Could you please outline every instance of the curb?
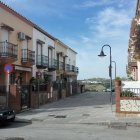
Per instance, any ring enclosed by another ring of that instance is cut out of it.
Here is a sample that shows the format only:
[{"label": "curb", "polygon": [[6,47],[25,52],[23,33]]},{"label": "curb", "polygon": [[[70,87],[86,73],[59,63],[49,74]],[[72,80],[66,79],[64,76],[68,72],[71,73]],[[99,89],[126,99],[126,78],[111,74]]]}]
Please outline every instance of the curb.
[{"label": "curb", "polygon": [[107,122],[101,122],[89,123],[91,122],[87,123],[81,123],[79,124],[88,125],[95,125],[104,126],[108,126],[108,128],[118,128],[118,129],[122,128],[126,128],[127,126],[140,127],[140,123],[126,122],[119,122],[107,121],[109,122],[105,121]]},{"label": "curb", "polygon": [[21,119],[17,119],[17,117],[14,122],[17,123],[32,123],[32,120]]}]

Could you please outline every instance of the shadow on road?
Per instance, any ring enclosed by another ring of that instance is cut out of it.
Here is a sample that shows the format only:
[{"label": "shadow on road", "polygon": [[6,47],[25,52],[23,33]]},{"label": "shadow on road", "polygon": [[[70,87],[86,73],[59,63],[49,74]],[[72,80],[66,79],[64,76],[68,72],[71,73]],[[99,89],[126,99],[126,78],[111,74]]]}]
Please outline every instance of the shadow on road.
[{"label": "shadow on road", "polygon": [[[110,105],[111,104],[110,99],[110,93],[104,92],[106,93],[92,92],[87,92],[85,93],[79,94],[72,96],[68,97],[64,99],[59,100],[55,102],[40,106],[40,108],[36,109],[32,109],[29,111],[24,112],[19,114],[21,115],[19,116],[32,116],[30,117],[31,119],[33,114],[34,115],[40,114],[44,112],[48,112],[48,114],[55,112],[64,111],[70,111],[74,109],[72,108],[78,107],[83,108],[81,107],[87,106],[95,108],[103,108],[105,104],[106,105]],[[115,97],[114,93],[113,92],[112,101],[113,99],[113,103],[114,105]]]},{"label": "shadow on road", "polygon": [[5,122],[5,123],[0,125],[0,129],[5,129],[14,128],[23,127],[29,125],[33,124],[32,123],[31,121],[21,119],[17,119],[19,120],[15,120],[14,122]]}]

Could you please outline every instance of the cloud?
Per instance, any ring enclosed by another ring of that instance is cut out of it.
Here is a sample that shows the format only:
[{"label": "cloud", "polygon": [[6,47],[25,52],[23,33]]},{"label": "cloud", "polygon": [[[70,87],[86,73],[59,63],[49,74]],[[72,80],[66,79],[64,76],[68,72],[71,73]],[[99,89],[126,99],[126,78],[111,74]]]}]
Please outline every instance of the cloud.
[{"label": "cloud", "polygon": [[100,12],[99,13],[97,16],[98,17],[90,17],[85,20],[85,24],[86,22],[89,26],[89,29],[94,33],[96,32],[98,37],[104,38],[104,37],[106,38],[107,36],[112,38],[113,37],[118,37],[122,35],[126,30],[127,29],[128,31],[128,28],[130,25],[131,18],[128,12],[124,10],[122,10],[118,11],[117,9],[110,7],[108,8],[107,8]]},{"label": "cloud", "polygon": [[[117,64],[117,75],[124,76],[126,75],[127,54],[128,41],[130,28],[131,21],[133,14],[133,13],[128,11],[128,10],[123,8],[118,11],[118,9],[114,7],[107,7],[100,11],[96,14],[96,16],[87,17],[85,20],[85,24],[87,25],[88,30],[88,34],[84,34],[80,35],[79,40],[76,41],[74,38],[69,41],[67,40],[71,46],[79,46],[78,50],[76,51],[78,52],[77,59],[77,65],[80,67],[79,72],[79,79],[84,79],[84,77],[96,77],[96,75],[100,75],[100,77],[108,77],[109,56],[109,48],[105,47],[105,52],[108,56],[106,58],[102,60],[97,56],[100,52],[102,45],[106,44],[106,43],[110,45],[112,49],[112,58]],[[132,11],[130,6],[130,11]],[[114,75],[114,70],[113,73]]]},{"label": "cloud", "polygon": [[[69,1],[63,0],[57,1],[59,0],[43,0],[40,2],[39,0],[33,1],[35,0],[2,0],[9,2],[12,7],[25,15],[34,15],[34,18],[39,21],[43,19],[39,17],[50,17],[52,22],[52,19],[57,19],[57,17],[62,17],[64,16],[73,20],[65,20],[65,24],[59,20],[53,20],[53,22],[55,21],[57,27],[61,27],[66,28],[66,22],[72,22],[76,24],[74,25],[82,28],[79,30],[75,29],[73,32],[71,26],[71,33],[68,29],[64,37],[64,30],[57,33],[61,40],[66,44],[73,48],[78,53],[77,58],[77,65],[79,68],[79,74],[78,78],[81,79],[95,77],[99,74],[99,77],[104,77],[108,78],[109,54],[109,48],[105,48],[104,51],[106,53],[107,57],[103,59],[99,59],[98,55],[100,52],[102,45],[107,44],[111,45],[112,51],[112,59],[117,62],[117,75],[122,76],[126,75],[125,68],[127,61],[127,49],[131,20],[134,15],[136,0],[76,0],[78,1],[73,0]],[[52,31],[58,29],[54,26],[54,29],[49,29]],[[74,17],[76,17],[76,21],[74,21]],[[77,20],[81,18],[80,22]],[[44,25],[44,22],[40,23]],[[85,19],[85,23],[83,22]],[[78,25],[76,23],[80,23]],[[74,5],[74,7],[71,6]]]},{"label": "cloud", "polygon": [[135,4],[136,4],[136,0],[131,1],[133,0],[97,0],[99,1],[95,0],[87,0],[76,4],[75,3],[73,7],[77,9],[83,9],[96,8],[108,6],[113,6],[119,8],[124,8],[129,7]]},{"label": "cloud", "polygon": [[16,11],[22,14],[22,12],[25,16],[30,17],[33,15],[37,17],[43,17],[52,16],[56,15],[54,16],[59,17],[61,18],[64,17],[64,8],[62,6],[64,5],[60,1],[59,5],[57,0],[50,1],[52,0],[42,0],[40,3],[40,0],[1,0],[5,3],[10,6],[14,9],[16,9]]},{"label": "cloud", "polygon": [[88,0],[86,1],[85,1],[79,4],[75,4],[74,7],[77,8],[91,8],[99,6],[108,5],[112,4],[115,2],[112,0],[99,0],[101,1],[93,0]]}]

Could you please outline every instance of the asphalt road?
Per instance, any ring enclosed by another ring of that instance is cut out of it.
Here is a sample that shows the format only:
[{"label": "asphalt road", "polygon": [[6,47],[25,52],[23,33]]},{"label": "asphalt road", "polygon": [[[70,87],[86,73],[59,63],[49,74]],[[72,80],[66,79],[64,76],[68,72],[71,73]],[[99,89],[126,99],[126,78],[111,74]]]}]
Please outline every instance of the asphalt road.
[{"label": "asphalt road", "polygon": [[0,128],[0,140],[3,140],[7,138],[12,138],[9,140],[21,140],[25,139],[26,140],[84,140],[88,139],[89,140],[139,140],[140,136],[140,131],[139,127],[125,127],[125,125],[120,127],[119,125],[115,127],[111,127],[105,124],[100,125],[93,122],[99,121],[107,119],[111,119],[111,113],[112,113],[110,105],[110,93],[83,93],[85,94],[80,94],[63,100],[42,106],[38,109],[28,111],[17,115],[21,119],[32,120],[32,123],[28,122],[17,121],[13,123],[10,123]]}]

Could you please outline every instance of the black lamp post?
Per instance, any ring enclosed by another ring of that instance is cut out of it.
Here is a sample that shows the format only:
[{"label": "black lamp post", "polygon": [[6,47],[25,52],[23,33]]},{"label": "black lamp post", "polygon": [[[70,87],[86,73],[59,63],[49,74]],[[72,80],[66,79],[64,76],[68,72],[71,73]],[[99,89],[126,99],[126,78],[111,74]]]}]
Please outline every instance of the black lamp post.
[{"label": "black lamp post", "polygon": [[116,77],[116,62],[115,61],[111,61],[114,63],[115,67],[115,79]]},{"label": "black lamp post", "polygon": [[106,55],[104,53],[103,49],[106,45],[107,46],[110,48],[110,61],[109,70],[110,84],[110,101],[112,106],[112,63],[111,50],[111,46],[106,44],[104,46],[103,44],[100,54],[97,56],[101,57],[105,57]]}]

